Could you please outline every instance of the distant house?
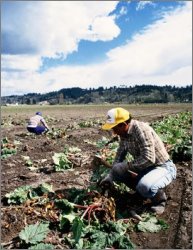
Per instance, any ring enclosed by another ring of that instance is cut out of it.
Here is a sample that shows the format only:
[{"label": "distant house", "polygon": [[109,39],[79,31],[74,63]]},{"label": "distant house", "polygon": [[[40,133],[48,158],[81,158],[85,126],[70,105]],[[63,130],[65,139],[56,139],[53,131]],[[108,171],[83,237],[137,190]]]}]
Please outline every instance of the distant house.
[{"label": "distant house", "polygon": [[6,103],[5,106],[18,106],[19,105],[17,101],[16,103],[9,104],[11,103]]},{"label": "distant house", "polygon": [[40,104],[38,105],[47,105],[51,104],[47,101],[43,101],[38,103]]}]

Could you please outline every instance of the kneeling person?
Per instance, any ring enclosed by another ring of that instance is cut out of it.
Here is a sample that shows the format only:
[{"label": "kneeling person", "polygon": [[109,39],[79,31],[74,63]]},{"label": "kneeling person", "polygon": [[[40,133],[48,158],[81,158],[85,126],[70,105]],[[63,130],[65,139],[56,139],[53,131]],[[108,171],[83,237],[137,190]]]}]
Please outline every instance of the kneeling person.
[{"label": "kneeling person", "polygon": [[[152,127],[147,124],[147,123],[132,119],[131,114],[126,110],[122,108],[113,108],[107,112],[107,120],[101,129],[108,130],[112,129],[114,133],[120,136],[120,142],[112,168],[107,176],[101,181],[100,185],[104,187],[107,184],[112,185],[114,180],[122,182],[135,191],[144,198],[150,198],[152,201],[152,205],[151,210],[157,214],[161,214],[164,212],[167,198],[163,189],[173,181],[176,177],[176,166],[169,157],[163,143]],[[133,156],[134,160],[127,162],[125,159],[128,152]],[[132,172],[134,172],[138,175],[133,175]]]},{"label": "kneeling person", "polygon": [[35,116],[34,116],[30,118],[27,126],[27,130],[32,133],[34,133],[38,135],[43,134],[41,133],[46,132],[50,129],[49,128],[44,119],[41,112],[36,112]]}]

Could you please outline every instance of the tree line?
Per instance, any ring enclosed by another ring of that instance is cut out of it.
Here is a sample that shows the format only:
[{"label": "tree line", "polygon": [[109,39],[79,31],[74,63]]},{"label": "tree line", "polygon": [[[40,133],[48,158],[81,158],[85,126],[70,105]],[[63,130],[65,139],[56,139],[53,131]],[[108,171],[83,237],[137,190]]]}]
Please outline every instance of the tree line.
[{"label": "tree line", "polygon": [[85,104],[116,103],[158,103],[181,102],[192,103],[192,85],[188,85],[185,87],[177,87],[168,85],[164,86],[148,85],[137,85],[132,87],[130,86],[121,85],[120,87],[115,86],[107,88],[101,87],[96,88],[83,89],[78,87],[68,88],[64,88],[60,90],[42,94],[38,93],[30,93],[23,95],[13,95],[9,96],[1,97],[1,104],[12,104],[16,103],[21,104],[39,104],[44,103],[53,105],[56,104]]}]

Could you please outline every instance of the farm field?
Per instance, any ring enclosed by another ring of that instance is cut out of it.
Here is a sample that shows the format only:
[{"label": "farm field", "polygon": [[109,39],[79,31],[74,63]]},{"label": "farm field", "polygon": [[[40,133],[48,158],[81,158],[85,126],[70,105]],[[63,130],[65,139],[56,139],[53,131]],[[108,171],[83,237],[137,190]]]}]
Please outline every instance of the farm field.
[{"label": "farm field", "polygon": [[[53,205],[55,199],[66,199],[74,203],[82,205],[88,200],[86,194],[91,193],[95,200],[99,198],[106,202],[109,198],[90,187],[95,187],[101,176],[96,176],[101,168],[100,164],[95,161],[95,155],[100,153],[104,144],[102,140],[109,140],[113,137],[110,132],[101,130],[101,126],[105,121],[106,112],[111,108],[120,106],[129,110],[134,118],[151,123],[161,121],[170,115],[174,116],[183,112],[192,113],[192,104],[154,104],[150,105],[97,105],[37,106],[15,106],[1,107],[1,139],[14,150],[9,156],[2,157],[1,164],[1,244],[3,249],[26,249],[34,246],[30,242],[22,241],[19,235],[21,231],[29,225],[45,221],[49,222],[49,231],[46,236],[41,242],[49,245],[48,249],[73,249],[74,243],[64,239],[66,237],[72,239],[72,232],[65,229],[66,217],[62,217],[62,221],[59,226],[60,210]],[[148,202],[142,207],[132,192],[127,192],[117,188],[114,192],[108,194],[114,198],[117,210],[127,217],[132,226],[125,231],[133,244],[129,248],[133,246],[138,249],[192,249],[192,159],[176,158],[177,174],[176,180],[166,188],[168,199],[165,213],[157,217],[160,221],[164,221],[165,229],[154,232],[135,230],[139,222],[125,212],[131,207],[136,209],[142,215],[148,212]],[[27,132],[26,125],[29,117],[37,111],[41,111],[51,129],[46,135],[36,136]],[[5,195],[22,186],[31,186],[31,199],[23,202],[16,200],[9,196],[10,202]],[[57,153],[63,153],[68,151],[67,158],[62,159],[65,164],[60,169],[53,157]],[[40,194],[41,198],[33,195],[32,189],[39,187],[44,183],[50,184],[43,189],[50,192]],[[106,214],[106,221],[112,219],[111,211],[107,209],[102,212]],[[123,248],[115,243],[114,249]],[[83,213],[82,218],[88,219]],[[52,185],[52,192],[49,190]],[[186,115],[182,119],[186,120]],[[42,197],[45,198],[43,204]],[[68,165],[67,169],[63,168]],[[110,154],[110,147],[108,153]]]}]

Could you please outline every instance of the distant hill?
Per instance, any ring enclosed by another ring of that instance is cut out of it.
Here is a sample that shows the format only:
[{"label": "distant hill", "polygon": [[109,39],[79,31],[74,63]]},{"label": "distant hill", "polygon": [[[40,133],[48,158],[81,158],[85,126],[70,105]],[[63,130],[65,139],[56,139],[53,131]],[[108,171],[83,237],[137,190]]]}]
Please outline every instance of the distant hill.
[{"label": "distant hill", "polygon": [[129,87],[122,85],[124,86],[118,87],[114,86],[109,88],[100,87],[96,89],[92,88],[88,89],[84,89],[76,87],[70,88],[64,88],[58,91],[51,92],[43,94],[35,93],[31,93],[20,96],[16,95],[1,97],[1,105],[18,103],[19,104],[52,104],[50,105],[59,104],[85,104],[114,103],[157,103],[180,102],[192,102],[192,85],[184,87],[173,87],[168,85],[164,86],[144,85],[137,85],[133,87]]}]

